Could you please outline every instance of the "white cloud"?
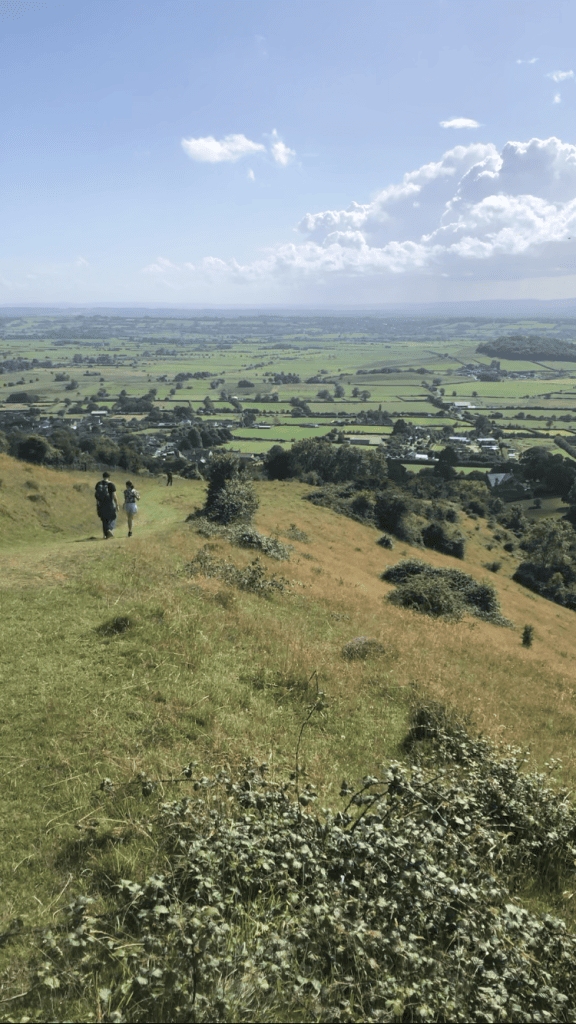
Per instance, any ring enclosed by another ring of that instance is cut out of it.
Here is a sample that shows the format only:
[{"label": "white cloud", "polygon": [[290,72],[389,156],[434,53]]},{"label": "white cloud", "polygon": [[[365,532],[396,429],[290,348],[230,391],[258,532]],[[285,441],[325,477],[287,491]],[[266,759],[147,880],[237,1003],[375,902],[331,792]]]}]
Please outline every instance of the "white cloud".
[{"label": "white cloud", "polygon": [[553,99],[553,103],[555,104],[559,104],[561,101],[561,95],[562,94],[558,93],[554,95]]},{"label": "white cloud", "polygon": [[155,275],[166,275],[167,272],[174,271],[179,271],[180,268],[165,257],[159,256],[154,262],[143,268],[144,272]]},{"label": "white cloud", "polygon": [[295,151],[286,146],[279,138],[276,130],[274,129],[272,133],[273,142],[271,148],[271,152],[273,157],[276,162],[285,167],[296,155]]},{"label": "white cloud", "polygon": [[457,118],[447,121],[442,121],[438,124],[445,128],[475,128],[480,127],[480,123],[472,119],[464,118]]},{"label": "white cloud", "polygon": [[[445,152],[441,159],[406,173],[401,181],[387,185],[369,204],[351,203],[347,208],[307,213],[297,226],[303,240],[279,245],[248,264],[212,256],[178,267],[162,256],[144,269],[157,281],[188,295],[195,288],[217,295],[315,295],[329,291],[332,301],[356,301],[359,295],[369,301],[383,301],[403,295],[417,299],[426,283],[448,277],[453,288],[455,282],[495,281],[547,280],[570,273],[576,261],[576,219],[576,146],[551,138],[507,143],[500,152],[493,144],[459,145]],[[575,256],[566,267],[567,253]]]},{"label": "white cloud", "polygon": [[524,59],[517,59],[516,62],[518,64],[522,64],[526,63],[528,64],[532,64],[538,61],[539,60],[538,56],[533,58],[529,59],[522,60]]},{"label": "white cloud", "polygon": [[81,256],[78,256],[75,262],[75,265],[79,267],[86,267],[90,265],[88,260]]},{"label": "white cloud", "polygon": [[254,181],[255,179],[255,175],[253,170],[251,169],[249,169],[247,174],[247,178],[248,176],[249,180]]},{"label": "white cloud", "polygon": [[184,150],[190,158],[197,161],[215,163],[229,161],[235,161],[247,155],[265,151],[265,146],[251,141],[242,134],[231,134],[221,140],[217,140],[213,137],[182,139],[181,143]]},{"label": "white cloud", "polygon": [[546,77],[550,77],[553,81],[558,82],[575,77],[573,69],[568,71],[557,71],[548,73]]}]

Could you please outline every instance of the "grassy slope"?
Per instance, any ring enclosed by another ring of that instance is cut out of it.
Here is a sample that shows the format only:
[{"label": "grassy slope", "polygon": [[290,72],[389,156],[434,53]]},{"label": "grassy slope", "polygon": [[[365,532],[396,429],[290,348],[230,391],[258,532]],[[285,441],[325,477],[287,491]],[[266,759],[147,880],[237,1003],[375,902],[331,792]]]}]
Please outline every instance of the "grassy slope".
[{"label": "grassy slope", "polygon": [[[326,805],[336,799],[341,777],[360,777],[399,751],[413,687],[471,713],[481,730],[530,748],[539,762],[562,756],[567,780],[573,782],[575,717],[572,665],[576,650],[573,613],[527,592],[511,581],[515,557],[485,547],[492,540],[484,524],[462,523],[469,536],[466,564],[428,551],[423,556],[435,566],[453,565],[479,578],[487,575],[481,563],[496,556],[504,563],[496,582],[505,615],[517,624],[514,632],[467,618],[456,625],[433,621],[385,603],[390,588],[379,579],[382,570],[403,557],[423,554],[400,543],[390,552],[376,546],[377,531],[300,500],[309,488],[296,483],[258,483],[261,504],[256,523],[263,532],[284,534],[292,522],[309,535],[310,543],[296,542],[290,563],[265,562],[268,569],[291,579],[290,593],[268,600],[235,591],[215,580],[191,579],[184,568],[204,542],[183,519],[192,506],[203,501],[203,484],[177,479],[172,490],[153,478],[136,481],[143,497],[134,537],[128,542],[122,526],[113,542],[90,542],[100,527],[93,513],[92,479],[20,465],[3,456],[0,464],[2,516],[11,529],[3,531],[0,564],[2,622],[0,673],[3,700],[0,717],[2,787],[0,793],[3,910],[0,933],[17,917],[26,926],[21,939],[0,949],[1,999],[27,987],[23,965],[30,948],[30,928],[47,925],[78,884],[78,873],[98,872],[111,879],[141,876],[147,868],[147,841],[137,830],[121,844],[109,844],[110,835],[127,814],[136,822],[144,801],[129,784],[138,770],[164,780],[179,776],[182,765],[196,759],[207,771],[239,764],[246,756],[268,761],[277,777],[293,768],[298,734],[317,680],[331,703],[322,721],[313,721],[304,734],[301,760]],[[340,658],[341,646],[356,635],[373,635],[383,642],[387,653],[376,661],[349,663]],[[254,555],[215,541],[211,553],[247,565]],[[521,628],[527,622],[535,625],[536,641],[529,651],[520,645]],[[118,616],[128,620],[125,632],[107,632],[105,625]],[[117,795],[109,797],[98,788],[105,777],[114,780]],[[160,788],[170,798],[182,787],[165,781]],[[27,493],[42,493],[46,502],[26,502]],[[82,840],[89,834],[98,840],[87,847]]]}]

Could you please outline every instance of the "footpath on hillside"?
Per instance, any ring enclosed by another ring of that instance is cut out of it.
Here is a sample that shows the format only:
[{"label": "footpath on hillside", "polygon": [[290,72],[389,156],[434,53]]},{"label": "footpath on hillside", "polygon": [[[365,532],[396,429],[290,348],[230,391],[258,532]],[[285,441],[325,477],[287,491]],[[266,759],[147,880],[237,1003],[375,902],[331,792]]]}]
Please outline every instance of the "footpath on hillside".
[{"label": "footpath on hillside", "polygon": [[163,479],[135,479],[136,488],[141,495],[132,538],[127,537],[126,516],[122,507],[122,489],[125,482],[115,478],[120,506],[114,538],[108,542],[104,542],[93,496],[95,474],[93,480],[82,481],[85,513],[80,508],[81,527],[71,528],[66,522],[65,511],[56,514],[43,532],[31,534],[30,539],[12,540],[13,533],[6,528],[0,538],[0,590],[15,585],[41,581],[58,583],[64,581],[67,567],[78,569],[80,563],[91,557],[106,543],[114,546],[128,544],[137,538],[160,532],[184,521],[194,504],[202,501],[201,482],[176,479],[173,486],[167,489]]}]

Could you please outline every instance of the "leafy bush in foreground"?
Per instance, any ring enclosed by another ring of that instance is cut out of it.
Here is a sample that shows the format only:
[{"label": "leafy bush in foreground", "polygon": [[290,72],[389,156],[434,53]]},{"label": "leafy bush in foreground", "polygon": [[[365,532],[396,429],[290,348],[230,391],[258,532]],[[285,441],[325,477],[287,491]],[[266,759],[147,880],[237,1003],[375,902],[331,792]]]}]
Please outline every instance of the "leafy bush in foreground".
[{"label": "leafy bush in foreground", "polygon": [[389,600],[398,605],[420,611],[431,616],[458,619],[467,613],[498,625],[511,626],[511,622],[502,616],[497,594],[492,584],[478,581],[459,570],[436,568],[418,559],[406,559],[389,568],[381,575],[381,579],[397,585],[398,589],[390,595]]},{"label": "leafy bush in foreground", "polygon": [[175,1022],[308,1020],[322,1022],[573,1022],[576,1018],[576,940],[557,917],[529,914],[513,894],[529,875],[553,890],[564,886],[576,855],[576,813],[565,792],[550,789],[544,774],[523,772],[524,759],[511,748],[498,752],[435,705],[416,707],[407,744],[415,760],[411,767],[392,761],[354,786],[341,782],[342,811],[309,813],[317,795],[311,785],[300,793],[296,783],[270,780],[267,766],[249,762],[239,774],[222,772],[214,778],[195,777],[193,764],[182,770],[191,795],[165,802],[141,827],[157,846],[161,872],[140,883],[125,878],[103,902],[96,893],[70,904],[60,926],[43,936],[36,991],[49,993],[52,1020],[56,997],[74,999],[96,983],[101,1020]]}]

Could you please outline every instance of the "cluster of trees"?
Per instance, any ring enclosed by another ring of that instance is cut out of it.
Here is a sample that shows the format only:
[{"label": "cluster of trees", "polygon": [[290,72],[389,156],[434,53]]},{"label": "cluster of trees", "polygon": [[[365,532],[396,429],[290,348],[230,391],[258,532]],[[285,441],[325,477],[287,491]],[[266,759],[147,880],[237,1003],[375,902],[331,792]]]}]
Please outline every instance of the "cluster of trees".
[{"label": "cluster of trees", "polygon": [[490,492],[485,472],[475,471],[465,477],[458,477],[454,468],[456,454],[449,445],[440,453],[437,466],[413,475],[401,463],[380,451],[368,450],[344,444],[336,445],[326,438],[300,440],[287,450],[278,445],[270,449],[264,460],[265,471],[270,480],[297,477],[318,486],[308,499],[353,518],[374,523],[389,534],[414,544],[420,544],[460,558],[464,557],[464,540],[455,528],[459,510],[497,522],[504,529],[501,539],[509,551],[518,545],[530,555],[519,567],[515,579],[546,597],[576,609],[576,533],[570,524],[576,521],[576,466],[574,462],[540,448],[529,449],[520,461],[506,467],[520,480],[528,482],[541,492],[559,495],[569,506],[565,520],[532,527],[518,504],[505,504]]},{"label": "cluster of trees", "polygon": [[476,348],[476,352],[507,359],[576,361],[576,345],[558,338],[551,338],[534,335],[510,334],[512,335],[503,335],[493,340],[481,344]]}]

